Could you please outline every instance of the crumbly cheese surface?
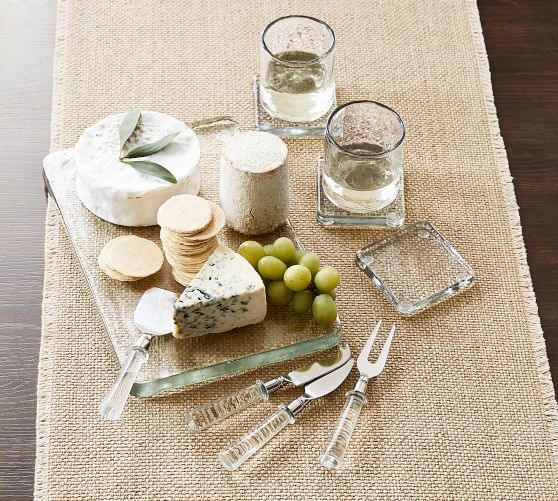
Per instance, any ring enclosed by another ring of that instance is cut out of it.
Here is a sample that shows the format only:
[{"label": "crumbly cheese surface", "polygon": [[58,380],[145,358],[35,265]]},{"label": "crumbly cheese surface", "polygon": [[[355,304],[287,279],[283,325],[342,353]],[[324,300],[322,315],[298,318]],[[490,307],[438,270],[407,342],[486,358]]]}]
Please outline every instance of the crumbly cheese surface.
[{"label": "crumbly cheese surface", "polygon": [[267,309],[264,284],[255,269],[239,254],[223,246],[218,247],[197,275],[190,283],[176,303],[174,316],[175,326],[174,336],[182,338],[229,331],[235,328],[261,322],[265,317]]},{"label": "crumbly cheese surface", "polygon": [[286,145],[281,138],[270,133],[259,131],[249,131],[235,136],[229,140],[224,149],[224,155],[229,162],[236,168],[244,171],[258,173],[268,172],[282,165],[285,161],[288,154],[288,150]]},{"label": "crumbly cheese surface", "polygon": [[158,163],[170,171],[178,179],[175,185],[158,178],[144,174],[119,160],[120,149],[119,128],[125,113],[107,117],[85,130],[76,145],[75,156],[77,169],[76,182],[78,195],[85,206],[96,215],[112,223],[128,226],[149,226],[157,223],[157,212],[160,206],[172,196],[180,194],[198,194],[200,187],[201,179],[198,165],[200,154],[199,140],[193,131],[185,124],[168,115],[147,111],[142,113],[138,127],[125,147],[125,152],[140,145],[151,143],[173,132],[181,132],[168,146],[159,152],[141,159]]}]

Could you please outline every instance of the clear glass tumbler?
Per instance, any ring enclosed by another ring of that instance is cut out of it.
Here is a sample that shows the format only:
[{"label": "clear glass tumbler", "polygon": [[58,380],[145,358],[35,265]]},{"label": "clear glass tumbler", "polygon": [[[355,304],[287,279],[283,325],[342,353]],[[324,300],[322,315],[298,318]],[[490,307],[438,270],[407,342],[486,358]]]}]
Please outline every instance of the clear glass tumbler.
[{"label": "clear glass tumbler", "polygon": [[335,34],[325,22],[306,16],[288,16],[277,19],[266,26],[261,37],[260,60],[260,96],[261,104],[272,117],[291,122],[311,122],[326,114],[334,102],[335,94],[335,83],[333,77],[333,71],[335,47]]},{"label": "clear glass tumbler", "polygon": [[353,101],[336,108],[329,117],[326,128],[324,158],[322,178],[323,190],[332,203],[343,209],[354,212],[369,212],[382,209],[394,201],[397,196],[403,176],[402,154],[405,131],[404,123],[398,113],[383,104],[372,101]]}]

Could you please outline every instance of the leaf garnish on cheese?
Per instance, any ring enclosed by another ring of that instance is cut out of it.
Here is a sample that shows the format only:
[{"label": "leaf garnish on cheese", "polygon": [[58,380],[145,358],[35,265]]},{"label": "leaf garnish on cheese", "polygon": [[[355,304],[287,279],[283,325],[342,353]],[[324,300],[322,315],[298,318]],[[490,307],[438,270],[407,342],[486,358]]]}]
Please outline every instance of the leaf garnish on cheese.
[{"label": "leaf garnish on cheese", "polygon": [[176,184],[177,180],[173,174],[167,169],[158,163],[145,160],[137,161],[132,161],[128,159],[147,157],[154,154],[162,150],[170,144],[181,132],[174,132],[152,143],[141,145],[131,150],[124,154],[124,148],[130,138],[138,126],[141,115],[141,111],[133,111],[126,114],[119,128],[120,144],[120,152],[119,157],[120,161],[129,165],[144,174],[162,179],[172,184]]},{"label": "leaf garnish on cheese", "polygon": [[120,138],[120,153],[121,157],[125,145],[137,127],[141,116],[141,111],[130,111],[124,118],[120,126],[119,132]]},{"label": "leaf garnish on cheese", "polygon": [[181,132],[175,132],[164,137],[155,142],[137,147],[133,149],[124,155],[123,158],[137,158],[144,157],[155,154],[163,149],[171,143],[176,137]]},{"label": "leaf garnish on cheese", "polygon": [[151,161],[133,160],[123,159],[122,161],[127,164],[144,174],[162,179],[170,183],[175,184],[177,183],[175,176],[168,170],[161,165]]}]

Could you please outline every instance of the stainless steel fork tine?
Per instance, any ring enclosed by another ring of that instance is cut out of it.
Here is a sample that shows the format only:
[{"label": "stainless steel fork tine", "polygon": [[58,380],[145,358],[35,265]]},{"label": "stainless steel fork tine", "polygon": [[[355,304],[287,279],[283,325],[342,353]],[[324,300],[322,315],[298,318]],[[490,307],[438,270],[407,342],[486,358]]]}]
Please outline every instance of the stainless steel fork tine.
[{"label": "stainless steel fork tine", "polygon": [[360,363],[367,361],[371,351],[373,345],[382,323],[382,320],[379,320],[375,326],[370,336],[366,342],[359,355],[357,362]]},{"label": "stainless steel fork tine", "polygon": [[383,370],[387,360],[391,343],[393,339],[396,330],[395,325],[393,325],[389,334],[383,346],[379,356],[377,360],[372,364],[373,366],[375,375],[380,374]]}]

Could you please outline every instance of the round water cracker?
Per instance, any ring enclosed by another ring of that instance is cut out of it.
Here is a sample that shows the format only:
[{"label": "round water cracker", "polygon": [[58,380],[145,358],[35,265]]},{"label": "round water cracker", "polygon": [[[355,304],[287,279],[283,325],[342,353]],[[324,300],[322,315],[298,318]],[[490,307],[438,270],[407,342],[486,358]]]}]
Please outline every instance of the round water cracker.
[{"label": "round water cracker", "polygon": [[163,253],[157,245],[149,240],[132,235],[128,235],[115,238],[109,241],[102,250],[99,257],[99,262],[102,263],[104,268],[111,270],[119,275],[131,278],[140,279],[152,275],[160,270],[164,261]]},{"label": "round water cracker", "polygon": [[162,228],[160,235],[161,239],[166,241],[175,243],[178,245],[193,247],[202,246],[215,237],[210,237],[199,240],[192,240],[191,238],[183,236],[180,234]]},{"label": "round water cracker", "polygon": [[189,284],[196,275],[197,274],[183,274],[179,272],[178,272],[174,269],[172,269],[172,274],[174,279],[179,283],[185,287],[189,285]]},{"label": "round water cracker", "polygon": [[184,264],[205,262],[212,255],[215,250],[217,246],[212,246],[206,250],[202,253],[181,253],[171,252],[165,249],[165,255],[171,259],[175,264]]},{"label": "round water cracker", "polygon": [[187,235],[198,233],[208,227],[212,220],[212,209],[210,204],[204,199],[194,195],[183,194],[172,197],[162,204],[158,212],[157,219],[159,226],[175,232]]},{"label": "round water cracker", "polygon": [[199,271],[203,266],[207,260],[207,258],[197,261],[187,261],[179,259],[172,255],[167,254],[166,256],[168,261],[172,268],[177,269],[181,271],[190,273]]},{"label": "round water cracker", "polygon": [[161,240],[164,249],[172,252],[186,254],[200,254],[215,246],[217,241],[215,237],[202,243],[194,245],[186,244],[164,237]]},{"label": "round water cracker", "polygon": [[130,277],[122,274],[114,270],[109,267],[99,258],[98,262],[100,270],[108,276],[113,279],[124,282],[128,282],[137,281],[141,279],[141,277]]},{"label": "round water cracker", "polygon": [[192,248],[179,246],[179,245],[167,242],[168,241],[163,240],[162,243],[165,253],[169,253],[177,256],[187,258],[189,257],[206,255],[214,250],[218,244],[218,241],[209,242],[202,247]]},{"label": "round water cracker", "polygon": [[196,241],[204,240],[209,238],[214,237],[223,229],[226,223],[226,217],[224,212],[220,206],[210,201],[207,202],[211,205],[212,216],[212,220],[208,227],[200,232],[196,234],[189,236],[188,239],[195,242]]}]

